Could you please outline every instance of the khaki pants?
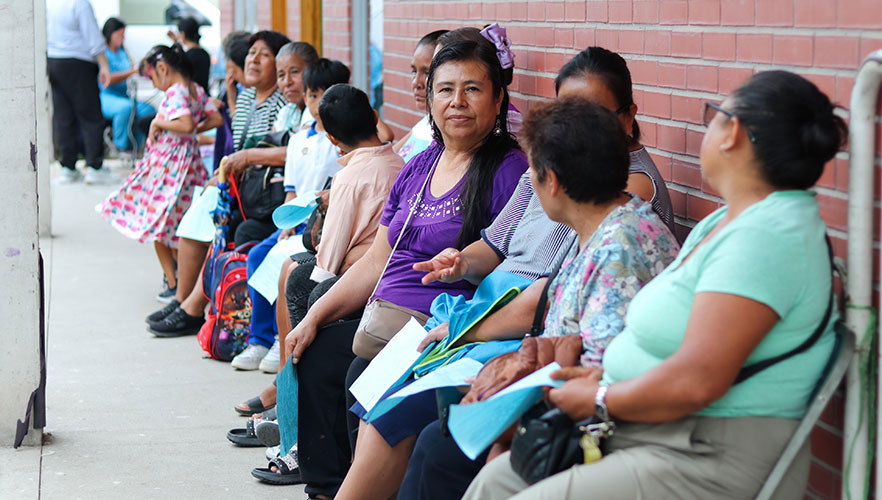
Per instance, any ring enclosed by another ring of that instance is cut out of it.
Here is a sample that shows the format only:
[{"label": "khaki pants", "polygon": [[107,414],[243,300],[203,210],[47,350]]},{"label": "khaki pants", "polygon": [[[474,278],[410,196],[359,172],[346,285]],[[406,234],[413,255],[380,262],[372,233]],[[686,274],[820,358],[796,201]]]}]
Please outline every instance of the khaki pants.
[{"label": "khaki pants", "polygon": [[[680,420],[659,424],[622,424],[607,442],[608,454],[600,462],[576,466],[530,486],[511,469],[508,452],[487,464],[471,484],[463,498],[467,500],[490,500],[514,498],[518,500],[574,500],[697,499],[748,499],[755,496],[798,424],[798,420],[754,417],[730,418],[689,417]],[[807,441],[775,495],[776,499],[802,499],[808,476],[809,449]]]}]

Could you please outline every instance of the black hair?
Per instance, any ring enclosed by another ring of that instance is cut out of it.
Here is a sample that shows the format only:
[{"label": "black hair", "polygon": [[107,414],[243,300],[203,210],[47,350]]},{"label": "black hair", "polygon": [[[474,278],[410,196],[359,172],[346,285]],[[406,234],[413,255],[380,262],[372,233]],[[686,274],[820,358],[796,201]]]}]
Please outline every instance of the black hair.
[{"label": "black hair", "polygon": [[110,38],[113,33],[117,31],[126,27],[126,23],[119,18],[115,17],[109,17],[105,22],[102,28],[102,33],[104,37],[105,41],[109,46],[110,43]]},{"label": "black hair", "polygon": [[[454,41],[461,40],[468,40],[480,43],[484,41],[490,42],[481,34],[481,30],[471,27],[465,27],[449,31],[439,36],[437,44],[443,47]],[[512,84],[514,67],[510,68],[502,69],[503,83],[506,87]]]},{"label": "black hair", "polygon": [[340,83],[333,85],[326,89],[321,99],[318,110],[321,122],[327,133],[347,146],[354,146],[365,140],[377,137],[377,129],[375,121],[375,113],[366,94],[359,89],[347,84]]},{"label": "black hair", "polygon": [[139,72],[142,76],[146,76],[145,71],[148,66],[154,66],[160,61],[164,62],[170,67],[188,79],[192,79],[194,69],[191,61],[180,44],[173,44],[172,46],[158,45],[153,47],[145,56],[139,65]]},{"label": "black hair", "polygon": [[566,195],[577,202],[602,204],[613,200],[625,190],[628,181],[630,160],[628,139],[615,113],[582,97],[572,96],[537,105],[532,108],[525,119],[522,137],[525,142],[531,165],[536,172],[536,178],[541,182],[545,181],[548,171],[554,172]]},{"label": "black hair", "polygon": [[439,67],[450,62],[475,61],[481,63],[486,69],[492,85],[493,96],[502,94],[502,101],[496,123],[501,131],[498,135],[492,131],[473,154],[469,164],[460,198],[463,208],[463,223],[458,236],[458,247],[463,248],[480,237],[480,231],[490,222],[485,207],[485,200],[491,199],[493,182],[496,172],[506,155],[513,149],[520,149],[516,140],[509,132],[507,120],[509,100],[508,92],[503,80],[502,69],[496,55],[496,48],[482,37],[481,41],[463,40],[454,41],[443,47],[435,56],[429,69],[427,83],[427,108],[434,137],[437,142],[443,145],[443,138],[437,125],[431,115],[434,76]]},{"label": "black hair", "polygon": [[312,45],[307,42],[299,41],[294,42],[291,42],[283,46],[276,55],[277,58],[283,57],[289,55],[295,55],[301,59],[307,67],[308,66],[320,58],[317,51]]},{"label": "black hair", "polygon": [[349,83],[350,71],[342,62],[325,58],[320,58],[307,66],[302,77],[304,91],[310,90],[326,90],[333,85],[341,83]]},{"label": "black hair", "polygon": [[200,24],[192,17],[186,17],[178,19],[177,25],[179,32],[182,33],[186,40],[198,43],[201,37],[199,33]]},{"label": "black hair", "polygon": [[424,35],[418,42],[417,47],[426,45],[437,46],[439,38],[450,30],[437,30]]},{"label": "black hair", "polygon": [[731,95],[732,111],[753,138],[753,148],[763,175],[769,183],[780,189],[808,189],[823,175],[824,165],[832,159],[846,140],[848,134],[846,122],[834,113],[835,107],[826,96],[812,83],[800,76],[786,71],[777,70],[757,73]]},{"label": "black hair", "polygon": [[281,48],[283,46],[292,41],[285,35],[277,31],[263,30],[257,32],[250,36],[248,43],[249,50],[259,40],[264,42],[271,50],[274,56],[276,56]]},{"label": "black hair", "polygon": [[244,69],[245,62],[250,46],[248,41],[251,37],[251,33],[244,31],[236,31],[229,34],[223,39],[223,50],[226,58],[242,69]]},{"label": "black hair", "polygon": [[[555,80],[555,94],[559,91],[561,85],[566,79],[588,75],[599,76],[616,99],[618,107],[617,112],[629,111],[630,106],[634,105],[631,75],[626,62],[620,55],[604,48],[595,46],[587,48],[579,53],[561,68]],[[639,143],[640,137],[639,126],[635,118],[632,125],[631,138],[634,144]]]}]

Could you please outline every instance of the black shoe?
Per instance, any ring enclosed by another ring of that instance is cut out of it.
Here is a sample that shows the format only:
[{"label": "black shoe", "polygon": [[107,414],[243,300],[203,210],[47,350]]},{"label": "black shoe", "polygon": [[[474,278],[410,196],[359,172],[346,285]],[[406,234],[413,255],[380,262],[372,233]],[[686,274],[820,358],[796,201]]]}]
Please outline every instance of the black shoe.
[{"label": "black shoe", "polygon": [[202,316],[191,316],[179,307],[170,314],[160,321],[149,323],[148,330],[158,337],[175,337],[196,334],[205,321]]},{"label": "black shoe", "polygon": [[167,317],[179,307],[181,303],[173,298],[165,307],[152,313],[144,320],[148,323],[155,323],[160,321]]}]

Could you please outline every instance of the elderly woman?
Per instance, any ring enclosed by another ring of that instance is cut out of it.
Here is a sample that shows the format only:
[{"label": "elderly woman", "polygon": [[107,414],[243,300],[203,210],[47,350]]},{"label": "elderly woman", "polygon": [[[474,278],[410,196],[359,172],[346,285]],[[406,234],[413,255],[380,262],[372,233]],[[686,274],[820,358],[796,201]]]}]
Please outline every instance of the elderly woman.
[{"label": "elderly woman", "polygon": [[[628,312],[625,330],[609,345],[603,359],[603,371],[578,368],[561,370],[554,376],[568,382],[548,394],[551,401],[576,420],[593,416],[617,421],[618,427],[606,444],[608,456],[593,463],[575,466],[530,486],[513,472],[506,454],[489,463],[470,486],[465,499],[587,498],[630,499],[641,497],[690,499],[719,498],[744,499],[754,497],[791,435],[833,349],[832,325],[824,315],[832,299],[832,277],[823,224],[811,188],[846,137],[846,128],[826,96],[807,80],[789,72],[775,71],[756,74],[720,105],[708,103],[705,109],[706,134],[701,147],[702,175],[727,203],[695,226],[674,263],[636,295]],[[778,489],[783,498],[797,498],[803,495],[808,468],[808,449],[803,447],[801,459]],[[743,380],[738,376],[744,367],[791,352],[820,328],[824,333],[806,351],[790,356]]]},{"label": "elderly woman", "polygon": [[[249,50],[245,60],[244,75],[246,88],[237,97],[236,109],[232,119],[233,141],[236,151],[240,150],[248,136],[262,136],[271,131],[280,111],[287,102],[278,85],[279,76],[276,69],[276,56],[282,47],[291,41],[281,33],[270,31],[260,31],[249,37]],[[203,312],[206,303],[197,280],[208,249],[208,241],[199,241],[182,237],[179,244],[178,262],[178,283],[169,283],[175,289],[174,297],[167,306],[149,315],[147,319],[150,331],[155,335],[163,337],[174,337],[196,333],[204,321]],[[263,239],[277,229],[272,223],[250,219],[244,222],[238,210],[234,210],[230,230],[237,245],[250,241]],[[246,161],[245,155],[239,155],[226,165],[235,168],[244,168]],[[284,165],[284,148],[282,148],[282,161]]]},{"label": "elderly woman", "polygon": [[[107,46],[105,53],[111,73],[108,85],[100,90],[101,111],[105,118],[112,121],[113,139],[114,146],[121,152],[131,152],[138,149],[138,145],[145,139],[146,133],[134,128],[134,137],[136,144],[131,143],[130,136],[133,129],[132,125],[135,119],[155,115],[156,111],[154,107],[144,102],[135,101],[128,93],[126,82],[128,78],[136,74],[138,70],[134,67],[130,58],[124,47],[125,33],[126,24],[120,19],[115,17],[109,17],[103,26],[102,31]],[[134,108],[135,117],[131,116]]]},{"label": "elderly woman", "polygon": [[[348,363],[353,360],[352,343],[354,331],[331,336],[319,334],[319,327],[362,309],[377,284],[375,297],[426,316],[435,297],[444,292],[471,297],[475,287],[467,282],[420,284],[422,273],[412,270],[413,263],[426,260],[448,246],[462,248],[480,237],[479,232],[502,210],[527,166],[525,157],[508,131],[506,115],[508,96],[494,48],[489,42],[457,41],[445,47],[434,58],[428,74],[427,103],[437,142],[412,159],[401,172],[391,190],[375,241],[367,252],[308,312],[305,318],[286,336],[286,350],[298,365],[299,383],[299,451],[307,494],[334,496],[351,462],[344,395]],[[359,374],[368,361],[357,357],[349,370]],[[394,253],[391,247],[400,239]],[[391,252],[387,268],[383,268]]]}]

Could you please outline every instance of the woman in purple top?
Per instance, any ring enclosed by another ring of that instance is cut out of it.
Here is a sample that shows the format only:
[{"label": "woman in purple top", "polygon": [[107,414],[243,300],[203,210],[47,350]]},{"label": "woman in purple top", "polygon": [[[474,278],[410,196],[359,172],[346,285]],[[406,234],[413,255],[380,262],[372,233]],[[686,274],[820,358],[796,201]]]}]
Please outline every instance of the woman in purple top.
[{"label": "woman in purple top", "polygon": [[[300,470],[308,495],[335,496],[351,461],[346,428],[345,381],[367,365],[367,361],[356,358],[347,378],[348,363],[340,365],[346,354],[352,360],[352,333],[322,336],[318,328],[361,310],[379,279],[376,297],[427,314],[432,300],[442,292],[471,297],[475,286],[467,282],[420,284],[423,273],[412,270],[413,263],[428,260],[446,247],[462,248],[480,238],[480,230],[491,222],[507,203],[528,163],[507,128],[508,95],[494,45],[486,41],[453,41],[434,57],[428,76],[427,104],[436,143],[415,157],[401,171],[390,193],[377,235],[369,251],[309,310],[306,316],[286,337],[285,350],[298,365],[299,446]],[[382,269],[407,217],[421,193],[421,198],[384,273]]]}]

